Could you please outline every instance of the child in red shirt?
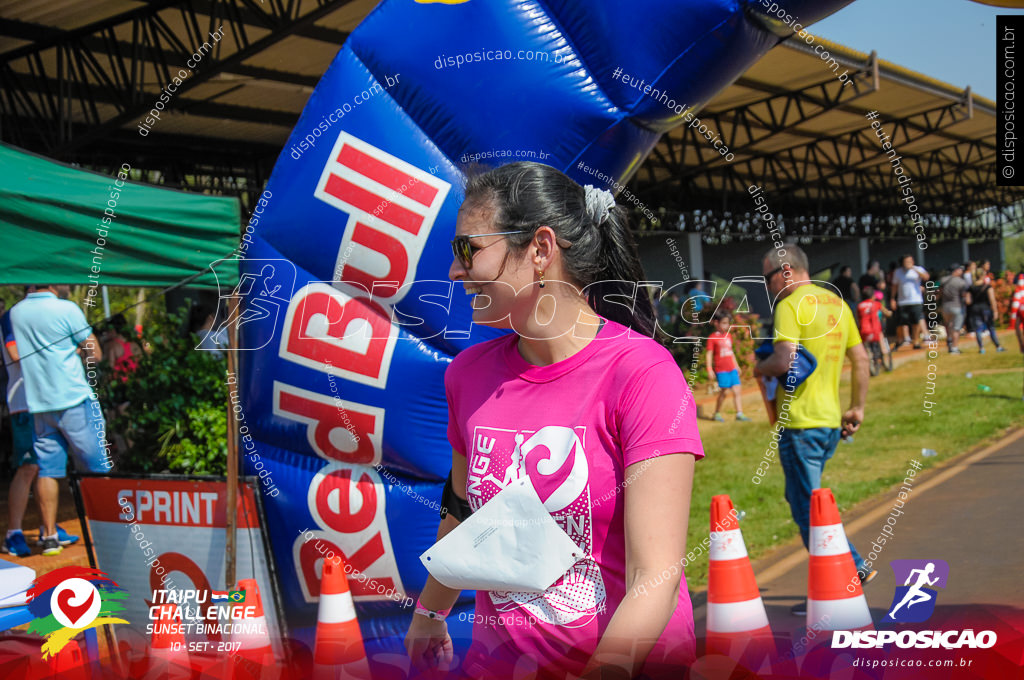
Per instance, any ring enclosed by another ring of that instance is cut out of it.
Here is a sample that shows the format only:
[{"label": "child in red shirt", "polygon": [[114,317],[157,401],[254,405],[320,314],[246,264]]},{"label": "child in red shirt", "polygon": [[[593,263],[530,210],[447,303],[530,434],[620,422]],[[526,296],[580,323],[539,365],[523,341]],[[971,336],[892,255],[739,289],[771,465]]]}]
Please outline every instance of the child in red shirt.
[{"label": "child in red shirt", "polygon": [[716,404],[713,420],[723,422],[725,418],[719,413],[727,395],[732,394],[736,410],[736,420],[741,421],[751,420],[743,414],[742,407],[741,388],[738,367],[733,351],[729,329],[731,325],[731,315],[726,312],[716,312],[712,321],[714,330],[707,340],[706,364],[709,377],[713,371],[720,389]]},{"label": "child in red shirt", "polygon": [[881,342],[883,331],[881,320],[882,316],[888,317],[892,315],[891,311],[885,309],[875,290],[872,286],[864,286],[862,300],[857,306],[857,311],[859,319],[859,328],[862,340],[874,360],[880,360],[882,356]]},{"label": "child in red shirt", "polygon": [[862,340],[867,343],[880,341],[882,330],[880,315],[882,308],[881,302],[875,297],[873,288],[869,286],[864,288],[865,298],[856,306],[859,318],[859,328]]}]

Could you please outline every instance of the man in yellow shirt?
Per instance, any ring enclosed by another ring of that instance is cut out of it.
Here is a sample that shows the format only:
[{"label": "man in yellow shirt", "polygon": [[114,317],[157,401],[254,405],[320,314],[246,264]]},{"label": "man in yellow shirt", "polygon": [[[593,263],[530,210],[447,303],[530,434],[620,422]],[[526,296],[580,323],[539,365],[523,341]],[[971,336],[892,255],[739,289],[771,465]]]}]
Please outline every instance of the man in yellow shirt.
[{"label": "man in yellow shirt", "polygon": [[[810,500],[813,490],[820,487],[824,465],[834,454],[843,430],[850,434],[856,432],[863,420],[869,377],[869,361],[851,310],[835,292],[811,283],[807,255],[796,244],[787,244],[784,249],[772,249],[763,259],[763,271],[769,291],[775,299],[774,316],[775,340],[773,354],[756,365],[755,374],[779,377],[780,385],[776,395],[778,450],[786,481],[785,495],[805,546],[808,547]],[[789,373],[790,365],[796,354],[797,342],[814,356],[818,367],[793,390]],[[844,355],[852,362],[852,385],[850,406],[844,413],[840,404],[839,387]],[[862,583],[870,581],[878,572],[869,568],[851,543],[850,549]],[[792,608],[793,614],[806,615],[805,603]]]}]

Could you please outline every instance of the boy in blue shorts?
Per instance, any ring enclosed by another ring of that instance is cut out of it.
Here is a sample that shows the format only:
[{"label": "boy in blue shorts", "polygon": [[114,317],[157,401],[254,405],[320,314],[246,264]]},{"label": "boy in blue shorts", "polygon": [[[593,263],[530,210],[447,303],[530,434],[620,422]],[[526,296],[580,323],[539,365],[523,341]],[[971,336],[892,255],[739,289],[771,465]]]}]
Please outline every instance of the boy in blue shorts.
[{"label": "boy in blue shorts", "polygon": [[707,341],[706,365],[709,377],[713,371],[720,389],[716,404],[713,420],[721,422],[725,420],[719,412],[727,396],[732,393],[736,410],[736,420],[741,421],[751,420],[743,414],[742,407],[741,389],[738,366],[733,352],[731,336],[729,332],[731,324],[731,314],[720,311],[715,313],[712,322],[713,331]]}]

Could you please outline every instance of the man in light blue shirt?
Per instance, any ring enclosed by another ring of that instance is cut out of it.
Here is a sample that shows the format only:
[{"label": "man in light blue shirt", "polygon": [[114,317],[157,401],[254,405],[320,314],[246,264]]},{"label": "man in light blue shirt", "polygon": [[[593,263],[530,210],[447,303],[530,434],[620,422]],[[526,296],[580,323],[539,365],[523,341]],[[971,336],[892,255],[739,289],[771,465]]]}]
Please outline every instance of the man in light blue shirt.
[{"label": "man in light blue shirt", "polygon": [[[18,557],[29,557],[32,552],[22,532],[22,523],[29,499],[30,491],[39,469],[34,451],[34,417],[28,410],[19,355],[10,320],[10,310],[0,316],[0,333],[4,345],[0,348],[8,375],[7,398],[12,434],[12,451],[11,464],[15,472],[9,486],[8,501],[8,529],[0,551]],[[61,546],[76,543],[80,538],[66,533],[58,524],[57,531]],[[36,287],[28,285],[26,292],[32,292]],[[46,531],[40,526],[40,538]]]},{"label": "man in light blue shirt", "polygon": [[36,438],[34,448],[39,467],[36,489],[43,522],[43,555],[57,554],[62,550],[56,524],[59,479],[66,477],[67,454],[70,450],[76,469],[82,472],[107,472],[112,467],[105,435],[105,423],[100,405],[88,380],[77,350],[81,348],[88,362],[94,364],[101,359],[100,345],[80,308],[71,301],[59,299],[56,293],[65,286],[42,285],[11,309],[10,319],[20,357],[28,409],[33,415]]}]

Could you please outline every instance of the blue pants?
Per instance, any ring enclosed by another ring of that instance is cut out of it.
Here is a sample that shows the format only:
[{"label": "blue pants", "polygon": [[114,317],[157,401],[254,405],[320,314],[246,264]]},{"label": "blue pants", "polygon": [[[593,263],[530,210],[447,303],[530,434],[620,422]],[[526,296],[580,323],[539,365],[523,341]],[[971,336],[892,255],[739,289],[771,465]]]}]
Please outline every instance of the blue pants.
[{"label": "blue pants", "polygon": [[[794,521],[798,525],[804,545],[808,547],[809,542],[810,502],[813,490],[821,487],[821,479],[825,463],[833,456],[841,435],[840,428],[816,428],[797,429],[785,428],[781,433],[779,443],[779,456],[785,475],[785,497],[789,504]],[[855,565],[860,569],[864,561],[851,542],[849,546]]]},{"label": "blue pants", "polygon": [[983,348],[984,344],[984,335],[986,331],[989,333],[993,343],[996,347],[1000,346],[994,325],[993,313],[991,309],[986,308],[972,312],[970,319],[972,328],[976,334],[976,340],[979,348]]}]

